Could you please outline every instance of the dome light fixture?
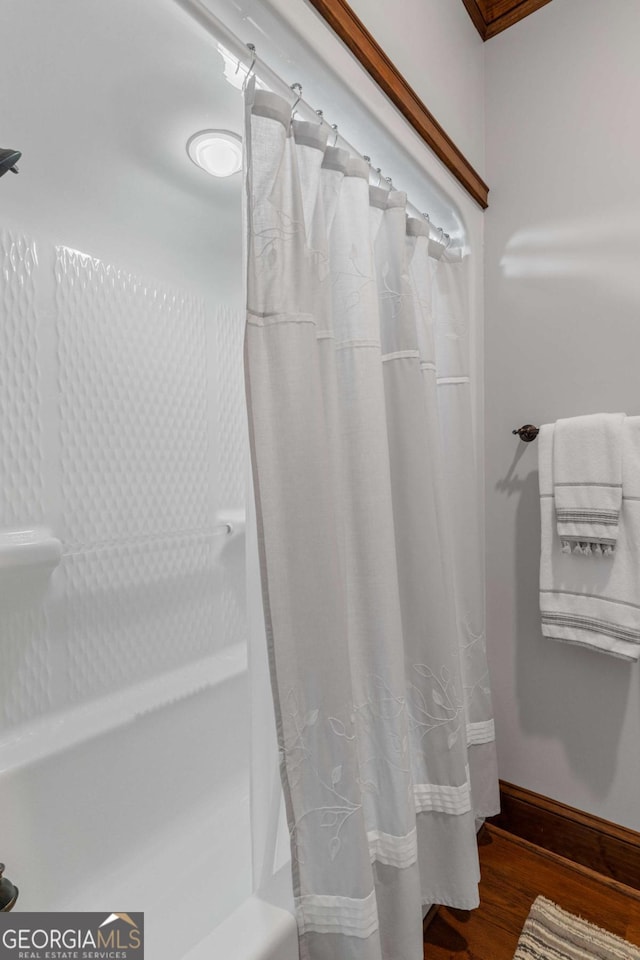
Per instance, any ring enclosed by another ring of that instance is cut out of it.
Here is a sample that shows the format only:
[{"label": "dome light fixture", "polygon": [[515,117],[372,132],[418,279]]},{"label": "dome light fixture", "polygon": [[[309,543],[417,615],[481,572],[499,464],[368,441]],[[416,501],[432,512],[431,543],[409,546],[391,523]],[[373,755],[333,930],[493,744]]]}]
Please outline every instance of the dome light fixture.
[{"label": "dome light fixture", "polygon": [[226,178],[242,170],[243,156],[242,138],[231,131],[210,129],[197,132],[187,141],[187,152],[190,158],[195,164],[208,173],[219,178]]}]

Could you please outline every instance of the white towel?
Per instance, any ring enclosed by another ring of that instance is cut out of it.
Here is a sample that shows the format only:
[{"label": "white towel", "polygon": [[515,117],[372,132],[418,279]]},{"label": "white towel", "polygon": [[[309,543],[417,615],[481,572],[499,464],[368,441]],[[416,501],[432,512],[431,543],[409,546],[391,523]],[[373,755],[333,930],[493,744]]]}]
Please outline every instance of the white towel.
[{"label": "white towel", "polygon": [[582,557],[563,552],[555,521],[553,481],[554,425],[543,426],[538,437],[541,522],[540,604],[543,634],[548,637],[609,653],[627,660],[636,661],[640,658],[640,417],[625,418],[622,430],[622,504],[616,553],[611,558],[593,555],[587,564]]},{"label": "white towel", "polygon": [[622,485],[622,425],[626,415],[620,414],[599,414],[558,420],[555,426],[553,452],[553,477],[557,528],[565,552],[613,555],[617,539]]}]

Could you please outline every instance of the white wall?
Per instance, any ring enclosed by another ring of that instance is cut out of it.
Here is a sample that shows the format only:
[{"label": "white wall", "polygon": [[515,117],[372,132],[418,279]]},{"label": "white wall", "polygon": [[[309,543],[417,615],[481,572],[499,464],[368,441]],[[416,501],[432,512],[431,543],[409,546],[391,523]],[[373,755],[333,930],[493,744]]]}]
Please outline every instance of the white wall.
[{"label": "white wall", "polygon": [[597,0],[557,0],[486,44],[487,168],[491,204],[486,219],[486,440],[488,631],[497,725],[501,777],[632,828],[640,829],[640,668],[540,637],[537,601],[539,534],[536,445],[520,445],[510,430],[527,422],[542,423],[569,416],[600,411],[640,413],[638,362],[640,351],[640,139],[636,108],[640,98],[640,3],[601,3]]},{"label": "white wall", "polygon": [[485,165],[484,116],[484,67],[483,42],[460,0],[404,0],[400,3],[391,3],[387,0],[351,0],[350,5],[448,134],[479,173],[483,174]]}]

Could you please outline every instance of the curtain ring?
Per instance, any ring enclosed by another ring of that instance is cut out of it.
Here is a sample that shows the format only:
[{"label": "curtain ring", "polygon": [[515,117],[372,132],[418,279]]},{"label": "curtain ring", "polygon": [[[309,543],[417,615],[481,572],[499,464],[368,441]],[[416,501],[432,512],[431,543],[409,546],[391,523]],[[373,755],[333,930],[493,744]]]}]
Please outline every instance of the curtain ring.
[{"label": "curtain ring", "polygon": [[331,124],[331,128],[335,133],[335,137],[333,145],[334,149],[337,145],[338,137],[339,136],[338,131],[338,125],[336,124]]},{"label": "curtain ring", "polygon": [[[255,70],[257,58],[256,49],[255,45],[252,43],[247,43],[246,45],[252,56],[251,62],[249,66],[248,71],[242,86],[243,91],[245,91],[251,77]],[[240,68],[240,61],[238,61],[238,66],[235,73],[237,73]]]},{"label": "curtain ring", "polygon": [[297,94],[297,97],[293,104],[291,108],[290,121],[293,121],[295,114],[295,110],[298,104],[302,98],[302,88],[301,84],[296,82],[296,83],[291,84],[290,88],[293,92]]}]

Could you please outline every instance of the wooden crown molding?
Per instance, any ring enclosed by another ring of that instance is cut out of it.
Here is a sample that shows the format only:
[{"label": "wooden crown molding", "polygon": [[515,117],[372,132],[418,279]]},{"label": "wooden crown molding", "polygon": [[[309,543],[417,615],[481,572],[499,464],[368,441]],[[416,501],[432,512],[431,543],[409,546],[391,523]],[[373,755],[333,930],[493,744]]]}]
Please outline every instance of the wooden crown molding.
[{"label": "wooden crown molding", "polygon": [[462,0],[481,37],[485,41],[506,29],[550,2],[552,0]]},{"label": "wooden crown molding", "polygon": [[421,137],[480,206],[487,209],[489,188],[391,61],[345,0],[309,0],[313,5]]},{"label": "wooden crown molding", "polygon": [[640,834],[506,781],[500,781],[501,813],[487,822],[519,838],[590,869],[612,880],[640,891]]}]

